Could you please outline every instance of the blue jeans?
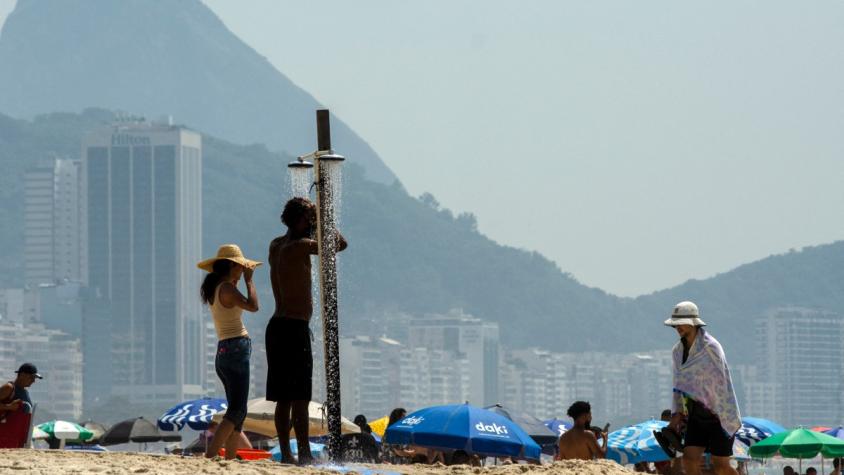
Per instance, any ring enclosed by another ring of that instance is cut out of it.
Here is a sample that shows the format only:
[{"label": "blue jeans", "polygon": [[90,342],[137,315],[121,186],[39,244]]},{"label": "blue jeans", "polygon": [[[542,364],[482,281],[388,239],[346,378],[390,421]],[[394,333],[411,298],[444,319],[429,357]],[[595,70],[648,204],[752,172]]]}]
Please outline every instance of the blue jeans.
[{"label": "blue jeans", "polygon": [[250,377],[251,340],[247,337],[237,337],[219,341],[215,361],[216,372],[224,386],[228,408],[223,418],[233,423],[237,431],[242,430],[243,422],[246,416]]}]

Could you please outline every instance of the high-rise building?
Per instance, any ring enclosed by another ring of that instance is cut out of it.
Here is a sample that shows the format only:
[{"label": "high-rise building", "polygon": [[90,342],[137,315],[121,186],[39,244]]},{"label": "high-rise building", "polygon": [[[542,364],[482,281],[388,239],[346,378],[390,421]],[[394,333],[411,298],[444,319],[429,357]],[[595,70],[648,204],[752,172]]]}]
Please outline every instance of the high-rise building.
[{"label": "high-rise building", "polygon": [[24,181],[24,231],[25,283],[31,287],[46,283],[51,284],[64,281],[85,282],[85,253],[84,244],[85,232],[80,223],[82,214],[80,195],[80,160],[53,159],[44,161],[26,171]]},{"label": "high-rise building", "polygon": [[453,351],[421,347],[407,348],[400,350],[399,393],[400,405],[410,411],[436,405],[455,404],[469,401],[469,387],[471,376],[469,372],[469,362],[464,358],[456,357]]},{"label": "high-rise building", "polygon": [[351,415],[362,414],[373,420],[388,414],[390,410],[404,403],[399,399],[401,352],[402,345],[398,342],[385,337],[375,338],[364,336],[340,339],[341,369],[341,405],[344,412]]},{"label": "high-rise building", "polygon": [[25,294],[24,289],[6,288],[0,288],[0,323],[4,324],[13,323],[25,323]]},{"label": "high-rise building", "polygon": [[[844,416],[842,386],[844,375],[844,319],[841,315],[830,312],[800,308],[782,308],[771,311],[757,322],[758,337],[762,345],[758,361],[763,380],[774,385],[753,388],[760,391],[757,396],[761,404],[772,405],[781,404],[782,423],[787,426],[811,426],[819,424],[837,424]],[[775,389],[780,389],[781,401],[777,402],[770,394]]]},{"label": "high-rise building", "polygon": [[85,317],[90,322],[82,326],[95,332],[94,339],[111,341],[104,349],[86,345],[86,361],[110,357],[110,375],[93,375],[94,391],[103,390],[107,384],[112,395],[146,403],[179,400],[202,395],[206,367],[202,342],[205,329],[197,296],[201,275],[194,265],[201,259],[202,206],[201,179],[202,144],[200,134],[182,127],[149,123],[142,120],[120,123],[92,132],[83,141],[83,179],[87,228],[89,300]]},{"label": "high-rise building", "polygon": [[424,348],[452,352],[455,358],[466,359],[470,376],[468,399],[470,403],[478,405],[489,405],[498,403],[499,349],[499,331],[497,323],[485,321],[466,314],[458,310],[454,310],[444,315],[432,315],[411,319],[408,331],[408,344],[410,348]]}]

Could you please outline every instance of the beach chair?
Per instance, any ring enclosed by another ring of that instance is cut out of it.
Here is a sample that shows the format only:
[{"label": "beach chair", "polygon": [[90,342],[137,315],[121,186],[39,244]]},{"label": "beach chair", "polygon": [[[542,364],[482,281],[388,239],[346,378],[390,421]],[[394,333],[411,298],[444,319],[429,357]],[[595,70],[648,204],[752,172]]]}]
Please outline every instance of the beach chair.
[{"label": "beach chair", "polygon": [[6,413],[0,425],[0,448],[25,448],[29,443],[29,438],[31,431],[31,427],[33,414],[26,412],[23,407],[15,411]]},{"label": "beach chair", "polygon": [[348,462],[369,463],[380,463],[379,449],[375,440],[370,434],[362,433],[353,433],[351,434],[345,434],[341,436],[341,456],[343,460]]}]

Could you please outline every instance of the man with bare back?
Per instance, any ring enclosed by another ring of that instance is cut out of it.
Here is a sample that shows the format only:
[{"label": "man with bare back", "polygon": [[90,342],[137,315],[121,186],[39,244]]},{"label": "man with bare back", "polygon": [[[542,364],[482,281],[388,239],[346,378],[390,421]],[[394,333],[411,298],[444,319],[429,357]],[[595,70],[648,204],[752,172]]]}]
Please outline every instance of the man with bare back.
[{"label": "man with bare back", "polygon": [[[306,198],[293,198],[286,203],[280,220],[288,227],[286,234],[275,239],[270,243],[268,260],[275,303],[275,311],[267,326],[266,335],[266,351],[268,366],[266,400],[276,401],[275,421],[283,463],[294,463],[289,444],[291,418],[298,445],[298,464],[312,463],[308,434],[309,427],[308,406],[311,399],[313,361],[311,349],[311,335],[309,324],[313,311],[311,276],[311,255],[318,254],[318,243],[313,238],[316,222],[316,206]],[[342,252],[347,246],[346,241],[337,231],[337,250]]]},{"label": "man with bare back", "polygon": [[601,432],[603,446],[599,446],[591,425],[592,418],[590,403],[582,401],[577,401],[568,408],[568,415],[573,419],[573,427],[561,436],[558,443],[558,449],[557,460],[569,460],[576,459],[585,460],[602,459],[606,457],[606,450],[608,437],[606,430]]}]

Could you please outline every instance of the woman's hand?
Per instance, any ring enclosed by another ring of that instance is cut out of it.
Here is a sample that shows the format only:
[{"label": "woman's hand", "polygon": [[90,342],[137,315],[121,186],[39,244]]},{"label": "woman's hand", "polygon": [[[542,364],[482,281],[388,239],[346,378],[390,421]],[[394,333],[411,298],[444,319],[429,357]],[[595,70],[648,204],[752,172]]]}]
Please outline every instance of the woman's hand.
[{"label": "woman's hand", "polygon": [[254,272],[254,268],[244,266],[243,274],[244,282],[248,282],[252,281],[253,274]]}]

